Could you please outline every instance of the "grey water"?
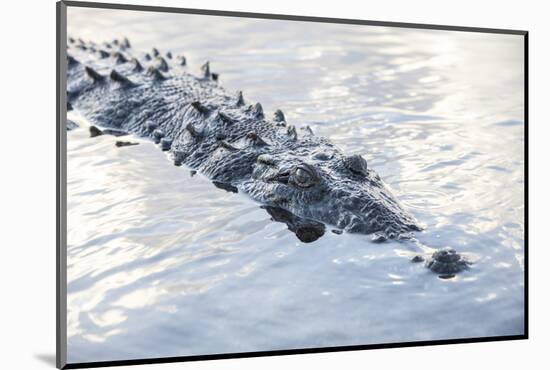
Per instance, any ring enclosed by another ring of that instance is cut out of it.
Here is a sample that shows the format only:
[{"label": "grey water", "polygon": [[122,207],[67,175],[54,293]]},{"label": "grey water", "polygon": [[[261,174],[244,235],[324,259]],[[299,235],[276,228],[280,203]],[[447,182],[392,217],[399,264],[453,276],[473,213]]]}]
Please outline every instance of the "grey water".
[{"label": "grey water", "polygon": [[[313,243],[302,243],[281,223],[271,221],[267,213],[245,195],[229,193],[215,187],[206,177],[172,165],[163,152],[151,142],[131,137],[141,145],[118,148],[112,136],[89,137],[86,120],[73,111],[68,116],[83,127],[67,133],[68,247],[68,361],[79,362],[193,355],[511,335],[524,333],[524,151],[523,40],[521,36],[206,16],[68,8],[68,35],[98,42],[127,36],[138,56],[154,47],[187,57],[185,70],[198,74],[202,63],[209,59],[213,71],[220,73],[220,83],[229,91],[242,90],[248,102],[261,102],[266,114],[282,108],[289,122],[301,128],[308,124],[317,135],[328,137],[348,154],[361,154],[425,228],[412,241],[373,243],[367,235],[327,233]],[[418,254],[426,255],[448,245],[475,261],[471,269],[445,281],[410,258]]]}]

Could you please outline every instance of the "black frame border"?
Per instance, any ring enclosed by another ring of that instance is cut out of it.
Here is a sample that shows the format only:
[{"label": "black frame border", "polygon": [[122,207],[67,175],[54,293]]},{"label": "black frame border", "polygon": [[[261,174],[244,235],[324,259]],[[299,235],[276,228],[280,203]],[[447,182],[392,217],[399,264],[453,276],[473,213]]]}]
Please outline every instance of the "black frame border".
[{"label": "black frame border", "polygon": [[[528,339],[529,323],[528,297],[529,293],[528,244],[528,197],[529,180],[528,176],[529,136],[528,124],[529,108],[529,52],[528,31],[523,30],[503,29],[379,21],[276,14],[197,9],[75,1],[58,1],[56,5],[56,169],[56,329],[56,367],[60,369],[72,369],[198,361],[273,356],[292,355],[409,347],[523,340]],[[331,23],[451,31],[519,35],[524,37],[524,335],[518,335],[452,339],[358,345],[233,353],[106,361],[76,363],[67,363],[67,342],[66,321],[67,317],[66,288],[66,159],[66,63],[67,7],[110,9],[202,15],[326,23]]]}]

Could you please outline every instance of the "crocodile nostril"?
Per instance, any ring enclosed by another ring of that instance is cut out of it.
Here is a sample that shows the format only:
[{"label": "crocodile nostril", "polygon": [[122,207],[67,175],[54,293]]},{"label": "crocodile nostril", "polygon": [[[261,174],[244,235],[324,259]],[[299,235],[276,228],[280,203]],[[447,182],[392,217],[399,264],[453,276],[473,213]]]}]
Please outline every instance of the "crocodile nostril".
[{"label": "crocodile nostril", "polygon": [[367,164],[366,160],[359,155],[354,155],[347,157],[344,159],[344,163],[347,168],[354,173],[358,175],[365,176],[366,176],[368,172],[367,168]]}]

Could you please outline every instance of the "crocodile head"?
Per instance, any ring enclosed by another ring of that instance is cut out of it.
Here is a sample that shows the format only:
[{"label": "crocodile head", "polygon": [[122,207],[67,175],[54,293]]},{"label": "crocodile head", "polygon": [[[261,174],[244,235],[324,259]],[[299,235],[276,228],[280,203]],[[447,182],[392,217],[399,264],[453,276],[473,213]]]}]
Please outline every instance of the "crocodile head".
[{"label": "crocodile head", "polygon": [[359,155],[345,156],[333,146],[316,148],[311,154],[307,151],[263,154],[259,155],[253,167],[252,179],[243,184],[243,190],[256,200],[265,204],[285,209],[298,216],[332,225],[349,232],[367,234],[378,232],[389,238],[394,238],[409,231],[420,230],[414,218],[404,210],[382,181],[376,172],[367,167],[366,161]]}]

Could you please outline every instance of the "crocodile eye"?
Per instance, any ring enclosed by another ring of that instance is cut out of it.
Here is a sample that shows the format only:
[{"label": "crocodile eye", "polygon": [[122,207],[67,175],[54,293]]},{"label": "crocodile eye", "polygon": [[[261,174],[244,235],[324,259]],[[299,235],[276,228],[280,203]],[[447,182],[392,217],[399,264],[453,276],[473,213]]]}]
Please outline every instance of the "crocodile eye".
[{"label": "crocodile eye", "polygon": [[309,182],[311,177],[309,173],[304,170],[300,168],[299,167],[296,171],[295,176],[296,182],[300,184],[305,184]]},{"label": "crocodile eye", "polygon": [[291,177],[292,183],[299,187],[303,188],[307,188],[312,186],[320,182],[320,177],[315,168],[310,165],[304,164],[295,168]]}]

